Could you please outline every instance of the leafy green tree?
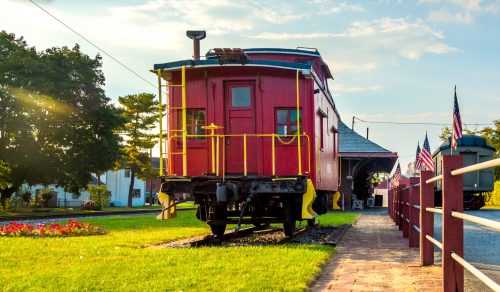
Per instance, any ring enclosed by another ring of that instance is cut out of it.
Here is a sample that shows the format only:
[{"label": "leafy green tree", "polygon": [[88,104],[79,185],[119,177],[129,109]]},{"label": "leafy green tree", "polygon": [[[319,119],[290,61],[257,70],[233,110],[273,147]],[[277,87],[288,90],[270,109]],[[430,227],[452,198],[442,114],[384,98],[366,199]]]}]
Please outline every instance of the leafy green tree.
[{"label": "leafy green tree", "polygon": [[[493,121],[494,127],[486,127],[481,130],[477,132],[486,139],[487,143],[494,147],[496,151],[494,155],[495,158],[500,158],[500,120],[495,120]],[[498,167],[494,169],[495,176],[495,180],[500,180],[500,168]]]},{"label": "leafy green tree", "polygon": [[8,186],[0,189],[2,200],[9,198],[22,183],[35,184],[56,184],[62,186],[66,191],[76,193],[87,186],[93,172],[102,172],[111,168],[120,155],[120,137],[115,131],[123,122],[119,111],[112,105],[102,89],[105,80],[101,69],[102,63],[100,55],[92,58],[81,52],[79,46],[48,49],[38,53],[34,47],[28,47],[24,39],[2,31],[0,35],[0,109],[0,159],[12,170],[8,176]]},{"label": "leafy green tree", "polygon": [[[482,129],[476,130],[471,130],[465,129],[465,133],[469,134],[478,135],[484,137],[489,145],[493,146],[496,150],[495,155],[494,153],[494,158],[500,158],[500,120],[493,121],[494,127],[486,127]],[[448,141],[448,139],[451,135],[451,129],[448,127],[444,127],[439,137],[443,142]],[[500,180],[500,168],[495,168],[495,180]]]},{"label": "leafy green tree", "polygon": [[95,202],[100,209],[103,207],[108,206],[110,202],[111,196],[111,192],[107,189],[105,185],[101,185],[99,186],[90,186],[88,189],[90,199]]},{"label": "leafy green tree", "polygon": [[153,147],[155,143],[154,139],[155,135],[150,134],[154,128],[157,117],[158,101],[155,100],[155,95],[147,93],[141,93],[139,94],[127,95],[117,99],[122,107],[122,116],[125,122],[122,132],[125,138],[125,144],[123,148],[123,155],[119,162],[118,167],[123,168],[129,168],[131,171],[130,178],[128,202],[128,206],[131,207],[134,190],[135,177],[142,179],[146,179],[151,176],[152,170],[151,162],[148,151]]}]

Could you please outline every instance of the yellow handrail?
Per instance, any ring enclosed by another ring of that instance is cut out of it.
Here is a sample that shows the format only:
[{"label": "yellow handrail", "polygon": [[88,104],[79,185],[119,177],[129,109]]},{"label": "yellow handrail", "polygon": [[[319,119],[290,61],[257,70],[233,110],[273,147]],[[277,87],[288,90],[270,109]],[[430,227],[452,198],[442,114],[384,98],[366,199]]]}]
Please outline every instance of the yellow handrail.
[{"label": "yellow handrail", "polygon": [[[300,133],[300,104],[299,83],[299,70],[297,70],[296,75],[296,96],[297,124],[297,133]],[[297,145],[298,165],[298,175],[302,175],[302,170],[301,151],[300,134],[298,134],[297,137],[298,142]]]},{"label": "yellow handrail", "polygon": [[[276,165],[275,138],[281,143],[285,145],[290,144],[281,140],[280,137],[293,137],[293,139],[304,136],[307,140],[308,154],[308,173],[310,173],[311,169],[310,137],[304,132],[303,134],[285,135],[281,135],[273,133],[271,134],[217,134],[213,133],[207,134],[186,134],[185,138],[215,138],[215,154],[212,150],[212,160],[215,155],[215,170],[211,173],[215,172],[216,176],[219,176],[220,162],[220,138],[222,137],[222,152],[223,157],[222,168],[222,175],[225,175],[225,137],[243,137],[244,146],[243,144],[244,175],[247,176],[248,172],[247,157],[247,137],[267,138],[271,138],[272,144],[271,155],[272,153],[272,174],[274,177],[276,170]],[[167,144],[170,145],[172,139],[180,138],[184,138],[184,135],[173,135],[168,137],[168,141]],[[187,152],[169,152],[172,155],[180,155],[187,156]],[[168,157],[169,161],[169,165],[173,165],[170,161],[171,157]],[[300,171],[297,175],[302,175]],[[206,129],[210,129],[209,125]],[[212,161],[213,166],[214,161]]]},{"label": "yellow handrail", "polygon": [[159,174],[161,176],[163,176],[163,163],[162,158],[163,154],[162,143],[162,134],[163,132],[162,127],[163,115],[162,102],[161,81],[161,70],[159,69],[157,70],[158,84],[158,88],[159,108],[159,132],[160,130],[159,137],[159,152],[160,150],[159,169],[160,167]]},{"label": "yellow handrail", "polygon": [[182,66],[181,74],[182,86],[182,127],[183,131],[182,140],[183,155],[182,159],[183,165],[183,176],[187,176],[187,129],[186,122],[187,124],[186,109],[186,67]]}]

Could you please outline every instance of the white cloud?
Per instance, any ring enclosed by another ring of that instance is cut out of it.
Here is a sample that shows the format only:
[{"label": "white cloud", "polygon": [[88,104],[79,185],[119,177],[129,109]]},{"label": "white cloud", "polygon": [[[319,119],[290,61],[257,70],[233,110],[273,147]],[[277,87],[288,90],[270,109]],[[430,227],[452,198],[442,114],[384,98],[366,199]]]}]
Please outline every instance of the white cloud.
[{"label": "white cloud", "polygon": [[336,82],[332,85],[334,95],[338,95],[338,93],[350,93],[367,92],[380,90],[382,87],[381,85],[377,85],[367,86],[363,87],[359,86],[348,85]]},{"label": "white cloud", "polygon": [[320,14],[325,14],[327,15],[332,14],[336,14],[344,12],[364,12],[365,10],[363,6],[359,4],[349,4],[345,2],[343,2],[339,4],[331,4],[327,2],[323,1],[318,2],[323,5],[322,6],[319,13]]},{"label": "white cloud", "polygon": [[333,37],[335,36],[334,34],[324,33],[281,33],[265,32],[251,37],[256,39],[277,40],[286,40],[307,39],[316,39]]},{"label": "white cloud", "polygon": [[429,12],[428,17],[429,20],[434,22],[455,23],[471,24],[478,15],[485,14],[497,14],[500,9],[500,1],[496,0],[420,0],[418,4],[432,4],[434,5],[439,4],[444,6],[440,9]]},{"label": "white cloud", "polygon": [[473,18],[471,13],[469,12],[460,13],[460,12],[456,13],[453,13],[447,10],[443,9],[439,10],[433,11],[429,13],[428,18],[430,21],[437,22],[443,22],[447,23],[452,22],[469,24],[473,22]]},{"label": "white cloud", "polygon": [[366,63],[362,64],[356,63],[337,63],[333,62],[332,68],[337,72],[344,72],[348,71],[355,72],[366,72],[371,71],[377,68],[377,64],[373,63]]},{"label": "white cloud", "polygon": [[433,29],[427,25],[420,19],[413,21],[403,18],[390,18],[386,17],[367,22],[355,22],[342,33],[335,36],[340,37],[345,37],[357,39],[361,42],[367,42],[369,46],[392,51],[396,51],[400,56],[411,59],[418,59],[423,55],[428,53],[433,54],[442,54],[456,52],[456,48],[450,46],[443,42],[444,34],[440,31]]}]

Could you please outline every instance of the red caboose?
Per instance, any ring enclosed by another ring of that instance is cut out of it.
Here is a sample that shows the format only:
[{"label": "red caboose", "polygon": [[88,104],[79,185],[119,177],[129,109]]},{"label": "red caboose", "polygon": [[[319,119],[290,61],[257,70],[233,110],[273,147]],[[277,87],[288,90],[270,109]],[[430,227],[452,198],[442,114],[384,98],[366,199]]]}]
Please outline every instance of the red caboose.
[{"label": "red caboose", "polygon": [[227,223],[247,223],[262,225],[279,222],[284,223],[285,234],[290,235],[294,232],[296,220],[307,220],[312,223],[316,214],[326,213],[327,196],[337,191],[339,182],[338,135],[339,116],[326,80],[333,77],[329,69],[316,49],[215,49],[208,52],[205,60],[200,60],[197,51],[199,39],[204,38],[204,32],[188,32],[195,41],[194,60],[184,60],[154,65],[154,72],[158,74],[160,88],[166,88],[167,104],[166,119],[169,126],[162,138],[168,175],[163,177],[162,194],[191,193],[198,205],[197,217],[210,225],[214,234],[219,235],[224,233]]}]

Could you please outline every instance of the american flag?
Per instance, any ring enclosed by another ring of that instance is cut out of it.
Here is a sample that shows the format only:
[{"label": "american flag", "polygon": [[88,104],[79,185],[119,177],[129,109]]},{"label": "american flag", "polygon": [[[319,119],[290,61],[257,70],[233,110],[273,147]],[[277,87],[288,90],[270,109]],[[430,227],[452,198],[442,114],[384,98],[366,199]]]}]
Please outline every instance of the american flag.
[{"label": "american flag", "polygon": [[433,171],[434,171],[434,166],[432,158],[430,151],[430,148],[428,140],[427,133],[426,134],[424,142],[424,143],[419,155],[422,166],[428,170]]},{"label": "american flag", "polygon": [[415,170],[421,170],[421,165],[422,167],[421,163],[420,154],[421,150],[418,142],[416,153],[416,157],[414,166]]},{"label": "american flag", "polygon": [[462,126],[461,117],[460,115],[458,102],[457,100],[456,87],[455,85],[454,104],[453,119],[453,123],[452,136],[451,145],[453,149],[457,149],[457,140],[461,138],[462,136]]},{"label": "american flag", "polygon": [[393,175],[392,181],[392,185],[395,187],[397,187],[399,186],[399,182],[401,175],[401,170],[399,162],[398,163],[397,167]]}]

